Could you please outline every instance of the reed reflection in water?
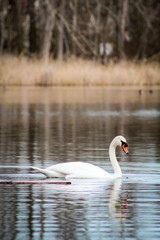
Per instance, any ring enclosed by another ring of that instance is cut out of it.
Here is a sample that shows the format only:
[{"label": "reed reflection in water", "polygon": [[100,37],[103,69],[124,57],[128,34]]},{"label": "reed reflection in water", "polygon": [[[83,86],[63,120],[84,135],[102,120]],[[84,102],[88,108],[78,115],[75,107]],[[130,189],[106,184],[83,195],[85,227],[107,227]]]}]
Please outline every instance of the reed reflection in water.
[{"label": "reed reflection in water", "polygon": [[147,91],[140,96],[137,90],[123,89],[75,88],[36,88],[20,89],[14,88],[0,94],[0,181],[7,180],[46,180],[44,176],[33,172],[29,166],[47,167],[53,164],[69,161],[85,161],[100,166],[109,172],[113,172],[108,157],[108,146],[113,137],[120,134],[125,136],[129,144],[130,156],[125,156],[123,152],[118,150],[117,154],[123,174],[122,184],[119,180],[114,182],[101,180],[74,180],[70,186],[33,185],[0,185],[0,239],[108,239],[160,239],[159,223],[160,203],[159,199],[160,181],[160,150],[159,146],[160,140],[160,91],[156,89],[151,96]]}]

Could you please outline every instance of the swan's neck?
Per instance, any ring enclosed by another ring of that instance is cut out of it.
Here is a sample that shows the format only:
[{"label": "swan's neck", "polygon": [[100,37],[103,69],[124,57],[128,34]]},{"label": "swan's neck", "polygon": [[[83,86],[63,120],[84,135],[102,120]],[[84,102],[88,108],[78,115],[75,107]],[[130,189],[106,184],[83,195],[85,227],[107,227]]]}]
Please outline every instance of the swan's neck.
[{"label": "swan's neck", "polygon": [[115,177],[122,177],[122,173],[120,167],[116,158],[116,146],[111,143],[109,149],[109,154],[111,163],[114,170],[114,173]]}]

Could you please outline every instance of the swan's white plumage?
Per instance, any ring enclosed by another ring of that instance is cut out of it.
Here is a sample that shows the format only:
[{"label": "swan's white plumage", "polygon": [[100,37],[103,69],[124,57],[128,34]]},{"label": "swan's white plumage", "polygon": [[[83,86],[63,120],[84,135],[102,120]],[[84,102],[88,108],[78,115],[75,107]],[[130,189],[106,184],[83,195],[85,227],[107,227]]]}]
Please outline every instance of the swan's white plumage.
[{"label": "swan's white plumage", "polygon": [[47,168],[47,170],[52,171],[54,171],[64,175],[66,179],[75,178],[107,178],[111,175],[104,170],[97,166],[93,165],[89,163],[79,162],[68,162],[66,163],[57,164]]},{"label": "swan's white plumage", "polygon": [[112,141],[109,148],[109,152],[110,158],[114,171],[114,175],[107,172],[101,168],[97,166],[93,165],[89,163],[79,162],[70,162],[57,164],[49,167],[45,169],[37,168],[38,167],[33,167],[33,169],[39,172],[44,174],[48,177],[52,177],[57,178],[65,177],[66,179],[79,178],[87,178],[91,179],[93,178],[97,179],[110,178],[108,179],[120,177],[122,176],[121,170],[117,161],[115,154],[115,150],[117,146],[121,146],[122,145],[122,141],[126,143],[126,142],[125,138],[121,136],[116,136]]}]

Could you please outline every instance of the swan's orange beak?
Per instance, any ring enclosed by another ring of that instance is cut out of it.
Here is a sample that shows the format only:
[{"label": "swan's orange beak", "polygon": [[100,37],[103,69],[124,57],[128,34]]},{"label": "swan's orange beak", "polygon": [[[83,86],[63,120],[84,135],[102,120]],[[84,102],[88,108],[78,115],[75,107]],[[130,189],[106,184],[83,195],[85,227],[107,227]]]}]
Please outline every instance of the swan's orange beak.
[{"label": "swan's orange beak", "polygon": [[122,146],[123,151],[127,154],[129,153],[127,147],[128,145],[125,143],[123,143]]}]

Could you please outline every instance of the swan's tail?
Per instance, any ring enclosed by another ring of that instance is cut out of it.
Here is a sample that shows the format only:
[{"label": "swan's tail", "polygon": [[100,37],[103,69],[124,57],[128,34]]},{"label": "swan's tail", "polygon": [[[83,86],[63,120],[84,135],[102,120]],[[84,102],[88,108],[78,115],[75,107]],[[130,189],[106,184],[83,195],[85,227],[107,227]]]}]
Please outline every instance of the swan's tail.
[{"label": "swan's tail", "polygon": [[43,169],[35,167],[32,167],[32,169],[36,170],[38,172],[43,174],[47,177],[54,178],[64,177],[64,175],[58,172],[52,170],[52,171],[48,169]]},{"label": "swan's tail", "polygon": [[44,169],[39,168],[35,167],[32,167],[33,170],[34,168],[34,170],[47,176],[46,174],[46,170]]}]

